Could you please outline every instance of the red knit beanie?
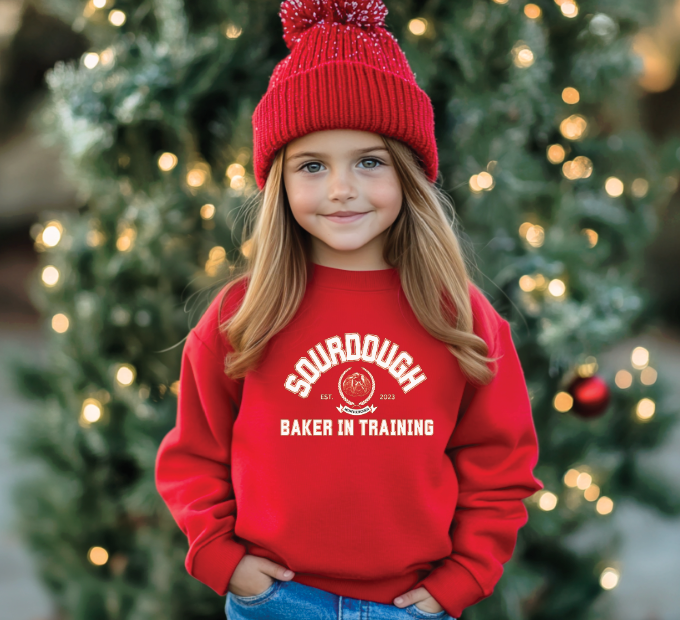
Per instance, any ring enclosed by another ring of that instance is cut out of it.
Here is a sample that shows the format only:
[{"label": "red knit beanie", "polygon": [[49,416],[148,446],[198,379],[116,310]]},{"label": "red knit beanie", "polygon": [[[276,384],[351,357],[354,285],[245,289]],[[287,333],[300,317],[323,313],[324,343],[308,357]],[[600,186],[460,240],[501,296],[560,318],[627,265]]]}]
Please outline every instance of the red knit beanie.
[{"label": "red knit beanie", "polygon": [[255,176],[259,189],[263,189],[273,160],[278,150],[292,140],[312,132],[331,129],[355,129],[381,134],[398,139],[410,145],[420,157],[426,176],[433,182],[437,181],[438,157],[434,131],[434,115],[431,101],[425,92],[416,84],[415,77],[395,37],[385,29],[384,19],[388,12],[382,0],[283,0],[279,13],[283,26],[284,38],[291,53],[275,67],[266,92],[253,113],[254,152],[253,157]]}]

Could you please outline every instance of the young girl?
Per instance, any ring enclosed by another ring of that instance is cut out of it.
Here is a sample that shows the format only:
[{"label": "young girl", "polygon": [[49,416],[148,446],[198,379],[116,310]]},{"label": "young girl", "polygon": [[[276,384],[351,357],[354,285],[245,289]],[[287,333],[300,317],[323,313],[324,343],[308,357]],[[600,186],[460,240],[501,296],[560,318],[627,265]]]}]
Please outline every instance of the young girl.
[{"label": "young girl", "polygon": [[395,38],[383,27],[387,10],[380,0],[284,0],[280,12],[290,53],[274,70],[268,90],[254,112],[254,165],[260,200],[243,270],[224,287],[189,335],[183,352],[176,426],[163,439],[156,459],[157,488],[189,542],[186,571],[225,598],[229,619],[354,619],[459,618],[464,609],[491,594],[515,548],[517,533],[529,518],[523,500],[544,487],[532,472],[538,458],[538,446],[525,382],[508,324],[469,280],[446,195],[435,186],[438,164],[431,101],[419,87]]}]

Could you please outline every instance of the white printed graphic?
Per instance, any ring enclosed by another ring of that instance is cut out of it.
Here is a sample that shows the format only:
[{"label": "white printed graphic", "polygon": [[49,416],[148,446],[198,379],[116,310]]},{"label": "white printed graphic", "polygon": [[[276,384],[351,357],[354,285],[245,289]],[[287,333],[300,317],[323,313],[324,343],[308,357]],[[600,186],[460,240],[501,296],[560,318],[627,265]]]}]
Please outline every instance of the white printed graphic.
[{"label": "white printed graphic", "polygon": [[[342,372],[338,382],[338,390],[340,395],[347,404],[354,406],[362,406],[372,398],[375,390],[375,381],[372,375],[366,368],[362,367],[366,374],[358,371],[353,372],[345,378],[345,375],[353,368],[351,367]],[[366,413],[375,411],[377,407],[370,405],[361,409],[354,409],[339,404],[338,411],[347,413],[351,415],[362,415]],[[359,402],[354,402],[347,397],[348,395],[356,399],[365,398]]]},{"label": "white printed graphic", "polygon": [[[341,364],[352,362],[372,364],[387,371],[398,385],[402,393],[406,394],[427,379],[419,364],[415,364],[411,355],[403,350],[399,352],[399,345],[374,334],[345,333],[342,339],[338,334],[327,338],[323,343],[319,342],[307,351],[307,355],[299,358],[295,364],[295,372],[288,375],[284,383],[285,389],[303,399],[308,398],[314,385],[325,373]],[[343,377],[351,368],[345,371],[339,382],[340,396],[349,404],[360,407],[370,399],[375,389],[375,382],[371,373],[362,365],[363,372],[357,371],[349,375],[349,382],[346,387]],[[376,409],[367,406],[363,411],[347,407],[338,407],[338,410],[357,415]],[[363,391],[368,386],[370,376],[371,394],[367,399]]]}]

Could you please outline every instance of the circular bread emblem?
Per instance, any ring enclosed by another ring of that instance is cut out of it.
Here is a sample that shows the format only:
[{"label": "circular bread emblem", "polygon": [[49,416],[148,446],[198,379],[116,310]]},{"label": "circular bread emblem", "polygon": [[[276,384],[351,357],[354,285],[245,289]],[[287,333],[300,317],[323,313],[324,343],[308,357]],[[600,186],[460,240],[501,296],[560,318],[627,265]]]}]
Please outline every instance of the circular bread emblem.
[{"label": "circular bread emblem", "polygon": [[339,393],[345,402],[352,406],[361,406],[370,400],[373,395],[375,388],[375,382],[371,374],[366,368],[362,367],[360,371],[349,372],[353,369],[350,367],[343,372],[340,377],[338,383],[338,387]]}]

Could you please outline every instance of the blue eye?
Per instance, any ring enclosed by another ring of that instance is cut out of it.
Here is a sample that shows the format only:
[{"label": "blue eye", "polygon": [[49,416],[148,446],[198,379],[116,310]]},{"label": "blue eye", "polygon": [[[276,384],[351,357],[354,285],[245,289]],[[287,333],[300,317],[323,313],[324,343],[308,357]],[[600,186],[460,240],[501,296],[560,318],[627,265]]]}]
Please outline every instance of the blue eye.
[{"label": "blue eye", "polygon": [[[305,170],[308,166],[321,165],[317,162],[311,162],[304,165],[299,169],[301,170]],[[308,169],[307,172],[310,172]]]},{"label": "blue eye", "polygon": [[[372,170],[383,165],[382,161],[376,158],[364,158],[360,162],[371,161],[375,162],[379,165],[375,166],[366,168],[364,168],[368,170]],[[309,162],[301,166],[299,170],[304,170],[309,166],[318,166],[323,165],[318,162]],[[314,171],[306,170],[312,174],[319,171]]]},{"label": "blue eye", "polygon": [[367,161],[373,161],[379,164],[380,165],[376,166],[367,169],[374,169],[380,166],[383,162],[378,159],[374,158],[366,158],[362,160],[362,162]]}]

